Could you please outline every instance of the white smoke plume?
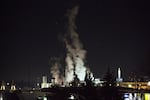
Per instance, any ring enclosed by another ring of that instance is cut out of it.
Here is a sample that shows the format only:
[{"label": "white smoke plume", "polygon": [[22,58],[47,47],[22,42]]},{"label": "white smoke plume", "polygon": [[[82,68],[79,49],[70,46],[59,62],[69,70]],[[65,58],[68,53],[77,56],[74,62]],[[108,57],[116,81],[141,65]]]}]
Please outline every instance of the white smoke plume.
[{"label": "white smoke plume", "polygon": [[67,15],[66,13],[68,23],[67,26],[67,32],[66,32],[64,41],[65,43],[67,52],[66,57],[66,62],[65,77],[65,81],[69,83],[69,82],[73,81],[74,75],[75,74],[77,75],[81,82],[82,81],[85,79],[86,72],[86,68],[84,64],[84,63],[86,56],[86,50],[83,49],[83,46],[81,42],[80,41],[78,33],[76,31],[77,27],[76,29],[75,21],[76,15],[77,17],[79,7],[78,6],[74,6],[74,7],[68,10]]},{"label": "white smoke plume", "polygon": [[52,58],[50,63],[52,64],[50,64],[51,66],[50,72],[55,81],[55,84],[62,84],[64,78],[60,70],[61,65],[59,60],[57,58],[53,58],[53,60]]}]

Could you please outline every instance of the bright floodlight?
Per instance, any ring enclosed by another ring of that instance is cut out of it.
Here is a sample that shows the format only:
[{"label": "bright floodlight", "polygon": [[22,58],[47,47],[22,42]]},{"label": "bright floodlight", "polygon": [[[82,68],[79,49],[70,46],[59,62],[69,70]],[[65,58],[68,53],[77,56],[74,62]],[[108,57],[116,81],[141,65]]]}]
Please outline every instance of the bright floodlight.
[{"label": "bright floodlight", "polygon": [[147,85],[150,86],[150,81],[148,81]]},{"label": "bright floodlight", "polygon": [[133,86],[130,84],[127,86],[130,88]]}]

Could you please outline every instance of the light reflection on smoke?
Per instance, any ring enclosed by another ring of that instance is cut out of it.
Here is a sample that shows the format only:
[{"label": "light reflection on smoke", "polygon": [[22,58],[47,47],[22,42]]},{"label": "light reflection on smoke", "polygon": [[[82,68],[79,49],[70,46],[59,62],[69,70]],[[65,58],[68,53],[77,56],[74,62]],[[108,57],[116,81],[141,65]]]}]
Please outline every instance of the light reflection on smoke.
[{"label": "light reflection on smoke", "polygon": [[[68,10],[66,14],[65,14],[67,19],[66,24],[67,27],[66,32],[63,39],[65,44],[66,50],[66,56],[65,60],[66,64],[65,69],[65,77],[61,75],[61,73],[59,67],[59,63],[55,62],[52,66],[51,71],[52,76],[54,77],[56,82],[60,83],[62,81],[66,84],[67,84],[73,81],[75,76],[77,76],[78,77],[80,81],[84,81],[86,75],[87,67],[85,67],[85,63],[84,63],[86,56],[86,51],[83,47],[82,43],[80,41],[78,33],[76,32],[77,28],[75,24],[75,19],[78,13],[78,9],[79,9],[78,5],[75,6]],[[61,78],[63,79],[60,79]]]},{"label": "light reflection on smoke", "polygon": [[53,83],[58,84],[62,84],[64,78],[60,70],[61,66],[62,66],[60,62],[60,59],[59,59],[55,57],[53,58],[51,58],[50,64],[51,68],[51,72],[50,72],[52,76],[53,77],[55,82]]},{"label": "light reflection on smoke", "polygon": [[67,53],[66,58],[66,65],[67,63],[65,74],[65,81],[68,83],[72,81],[73,81],[74,75],[75,74],[77,75],[81,82],[82,81],[83,81],[85,77],[86,72],[86,68],[84,64],[84,61],[86,57],[86,50],[83,49],[82,43],[81,43],[77,32],[76,31],[75,19],[78,13],[78,8],[80,7],[76,6],[74,7],[73,8],[68,10],[67,14],[66,14],[68,19],[67,30],[67,34],[66,32],[64,41],[66,46]]}]

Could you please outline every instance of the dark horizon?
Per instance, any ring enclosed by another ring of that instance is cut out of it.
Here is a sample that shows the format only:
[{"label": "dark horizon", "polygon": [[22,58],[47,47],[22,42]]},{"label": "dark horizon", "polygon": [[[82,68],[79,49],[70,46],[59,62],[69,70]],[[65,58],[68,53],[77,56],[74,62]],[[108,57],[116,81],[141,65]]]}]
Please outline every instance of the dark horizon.
[{"label": "dark horizon", "polygon": [[[85,0],[80,0],[79,3],[80,4],[79,13],[76,20],[77,30],[81,41],[83,45],[87,52],[86,64],[91,70],[96,78],[103,78],[106,71],[109,66],[116,74],[117,68],[120,67],[122,71],[122,76],[126,79],[132,73],[138,76],[150,76],[150,72],[149,68],[150,64],[150,34],[149,36],[150,28],[150,13],[148,0],[146,1],[133,0],[123,1],[117,0],[113,1]],[[70,7],[71,1],[67,0],[55,0],[50,1],[46,0],[45,1],[35,0],[22,0],[20,1],[17,0],[13,1],[2,1],[1,6],[1,11],[0,21],[1,31],[0,29],[1,37],[1,60],[0,67],[1,65],[0,81],[5,80],[14,80],[18,81],[23,80],[29,81],[29,78],[34,80],[38,77],[45,75],[50,76],[50,71],[49,60],[53,57],[63,57],[65,52],[65,47],[61,40],[65,30],[64,31],[65,20],[64,16],[68,8]]]}]

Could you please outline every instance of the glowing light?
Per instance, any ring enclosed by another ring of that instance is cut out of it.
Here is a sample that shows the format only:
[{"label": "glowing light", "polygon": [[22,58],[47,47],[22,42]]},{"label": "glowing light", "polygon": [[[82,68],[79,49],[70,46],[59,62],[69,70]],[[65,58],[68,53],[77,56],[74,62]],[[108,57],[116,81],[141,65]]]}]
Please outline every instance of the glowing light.
[{"label": "glowing light", "polygon": [[145,93],[144,96],[145,100],[150,100],[150,94],[149,93]]},{"label": "glowing light", "polygon": [[150,93],[143,93],[145,94],[141,93],[125,93],[124,96],[124,100],[150,100]]},{"label": "glowing light", "polygon": [[73,96],[72,93],[68,99],[71,100],[75,100],[74,94]]},{"label": "glowing light", "polygon": [[129,100],[133,100],[133,96],[132,93],[129,93]]},{"label": "glowing light", "polygon": [[132,93],[125,93],[124,96],[124,100],[133,100],[133,98]]},{"label": "glowing light", "polygon": [[1,88],[1,90],[5,90],[6,89],[5,85],[2,85]]},{"label": "glowing light", "polygon": [[128,92],[127,94],[126,92],[124,95],[124,98],[128,98],[129,96]]},{"label": "glowing light", "polygon": [[130,88],[132,88],[132,85],[130,84],[127,86]]},{"label": "glowing light", "polygon": [[32,92],[34,91],[30,91],[30,94],[34,93]]},{"label": "glowing light", "polygon": [[3,96],[4,95],[0,94],[0,100],[3,100]]},{"label": "glowing light", "polygon": [[14,85],[12,85],[11,88],[11,90],[15,91],[16,90],[16,86]]},{"label": "glowing light", "polygon": [[43,97],[43,100],[48,100],[47,97]]},{"label": "glowing light", "polygon": [[122,78],[121,77],[121,71],[119,67],[118,69],[118,79]]},{"label": "glowing light", "polygon": [[51,86],[49,85],[51,84],[47,83],[47,76],[43,76],[42,79],[41,88],[47,88]]},{"label": "glowing light", "polygon": [[41,100],[43,99],[42,96],[39,96],[38,99]]},{"label": "glowing light", "polygon": [[41,86],[41,88],[46,88],[50,87],[49,83],[42,83]]},{"label": "glowing light", "polygon": [[100,84],[101,83],[100,79],[95,79],[94,82],[96,84]]},{"label": "glowing light", "polygon": [[37,83],[37,87],[41,86],[40,85],[40,83]]},{"label": "glowing light", "polygon": [[8,85],[10,85],[10,83],[5,83]]},{"label": "glowing light", "polygon": [[118,68],[118,73],[116,81],[118,82],[122,82],[123,80],[121,77],[121,70],[122,69]]},{"label": "glowing light", "polygon": [[117,86],[119,86],[121,85],[117,83]]},{"label": "glowing light", "polygon": [[131,100],[129,98],[125,98],[124,100]]},{"label": "glowing light", "polygon": [[149,86],[150,86],[150,81],[146,84]]}]

